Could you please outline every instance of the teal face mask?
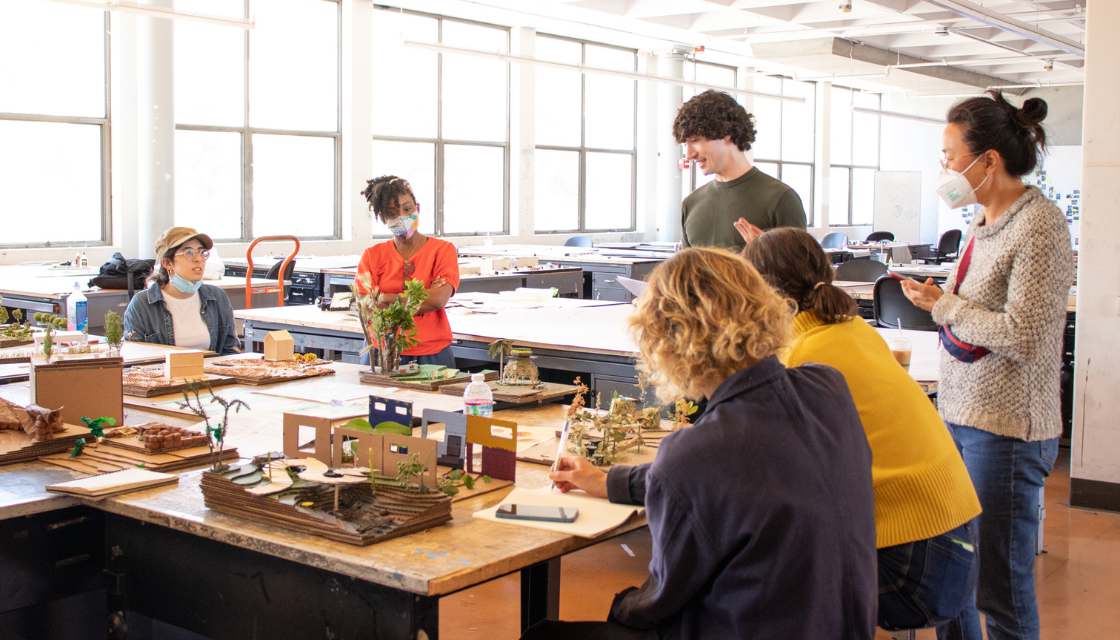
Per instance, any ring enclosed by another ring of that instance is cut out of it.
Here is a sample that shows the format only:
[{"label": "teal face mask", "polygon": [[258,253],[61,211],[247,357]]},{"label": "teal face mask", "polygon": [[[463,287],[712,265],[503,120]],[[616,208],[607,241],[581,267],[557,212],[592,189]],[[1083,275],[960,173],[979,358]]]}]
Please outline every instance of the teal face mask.
[{"label": "teal face mask", "polygon": [[202,281],[194,282],[193,283],[183,278],[177,274],[173,274],[170,283],[183,293],[188,294],[193,294],[197,292],[202,285]]}]

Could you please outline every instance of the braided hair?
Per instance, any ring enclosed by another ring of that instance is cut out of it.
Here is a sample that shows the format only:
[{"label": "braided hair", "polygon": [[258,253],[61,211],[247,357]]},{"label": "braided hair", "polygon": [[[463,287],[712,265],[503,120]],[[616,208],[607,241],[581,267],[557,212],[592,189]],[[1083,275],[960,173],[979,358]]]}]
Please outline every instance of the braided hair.
[{"label": "braided hair", "polygon": [[393,175],[385,175],[367,181],[367,187],[360,194],[366,198],[370,209],[381,222],[387,222],[387,209],[392,208],[399,208],[399,200],[401,195],[408,195],[419,205],[409,183],[405,180]]},{"label": "braided hair", "polygon": [[793,300],[799,311],[813,310],[824,324],[838,324],[857,314],[857,306],[854,300],[843,290],[833,285],[833,272],[829,258],[816,240],[802,228],[784,227],[767,231],[744,247],[742,254],[772,286]]},{"label": "braided hair", "polygon": [[1037,164],[1039,153],[1045,151],[1046,135],[1041,123],[1045,119],[1048,110],[1047,103],[1040,98],[1028,98],[1020,109],[1008,102],[999,91],[991,90],[990,97],[978,97],[965,100],[951,107],[946,118],[948,122],[959,126],[962,130],[963,140],[971,151],[979,154],[991,150],[998,152],[1003,159],[1006,170],[1011,176],[1022,176],[1032,171]]}]

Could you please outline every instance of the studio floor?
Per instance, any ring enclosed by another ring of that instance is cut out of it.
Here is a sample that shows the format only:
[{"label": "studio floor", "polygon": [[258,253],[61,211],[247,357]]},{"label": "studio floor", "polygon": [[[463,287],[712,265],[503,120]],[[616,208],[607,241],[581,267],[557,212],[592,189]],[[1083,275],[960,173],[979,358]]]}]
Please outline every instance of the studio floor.
[{"label": "studio floor", "polygon": [[[1047,484],[1044,536],[1045,553],[1038,557],[1035,568],[1043,640],[1095,640],[1120,637],[1120,515],[1068,507],[1069,471],[1068,450],[1063,449],[1059,462]],[[647,529],[622,536],[563,558],[560,616],[568,620],[605,620],[614,593],[632,585],[638,585],[646,578],[652,543]],[[515,574],[442,599],[440,636],[448,638],[484,638],[488,640],[510,640],[519,637],[519,580]],[[918,640],[932,640],[936,635],[931,629],[918,632]],[[887,640],[891,636],[880,629],[875,640]]]}]

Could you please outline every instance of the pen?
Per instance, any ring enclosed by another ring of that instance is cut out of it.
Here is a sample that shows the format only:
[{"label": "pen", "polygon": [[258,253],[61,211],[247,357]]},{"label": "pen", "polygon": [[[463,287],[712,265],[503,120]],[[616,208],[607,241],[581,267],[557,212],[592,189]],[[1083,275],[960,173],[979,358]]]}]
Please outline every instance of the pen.
[{"label": "pen", "polygon": [[[562,428],[560,436],[556,455],[553,464],[550,469],[550,472],[555,471],[560,458],[564,451],[565,445],[568,438],[570,422],[566,420]],[[553,480],[550,491],[555,490],[556,486],[555,482]]]}]

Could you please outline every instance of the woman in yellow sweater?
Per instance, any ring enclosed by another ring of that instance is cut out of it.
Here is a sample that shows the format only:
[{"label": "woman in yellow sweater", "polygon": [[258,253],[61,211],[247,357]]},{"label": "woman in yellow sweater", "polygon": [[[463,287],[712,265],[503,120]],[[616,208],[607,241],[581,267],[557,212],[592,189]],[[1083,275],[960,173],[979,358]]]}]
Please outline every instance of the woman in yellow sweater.
[{"label": "woman in yellow sweater", "polygon": [[842,290],[832,285],[831,263],[818,243],[804,229],[784,228],[767,231],[744,247],[743,254],[774,287],[793,300],[798,308],[787,366],[793,367],[809,361],[827,364],[839,370],[847,381],[871,448],[879,572],[879,626],[889,630],[938,626],[958,616],[977,581],[976,531],[973,521],[982,509],[967,470],[949,432],[925,393],[895,360],[883,338],[855,313],[855,302]]}]

